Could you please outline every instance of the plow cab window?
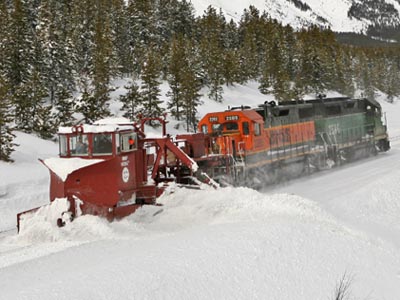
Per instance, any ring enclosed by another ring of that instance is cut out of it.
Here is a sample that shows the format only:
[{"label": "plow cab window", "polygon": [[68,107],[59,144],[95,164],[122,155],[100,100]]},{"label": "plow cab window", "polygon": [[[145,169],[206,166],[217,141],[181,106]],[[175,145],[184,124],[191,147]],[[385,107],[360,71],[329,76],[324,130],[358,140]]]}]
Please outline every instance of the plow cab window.
[{"label": "plow cab window", "polygon": [[75,136],[71,136],[69,141],[71,154],[73,156],[84,156],[88,155],[88,138],[86,134],[80,134]]},{"label": "plow cab window", "polygon": [[121,146],[121,152],[128,152],[133,151],[137,149],[137,134],[133,132],[131,133],[121,134],[120,144]]},{"label": "plow cab window", "polygon": [[60,135],[59,138],[59,152],[60,156],[66,156],[68,154],[67,151],[68,150],[67,147],[67,137],[64,135]]},{"label": "plow cab window", "polygon": [[113,149],[112,144],[112,134],[108,133],[100,133],[98,134],[94,134],[93,137],[93,155],[111,155],[113,151],[111,150]]}]

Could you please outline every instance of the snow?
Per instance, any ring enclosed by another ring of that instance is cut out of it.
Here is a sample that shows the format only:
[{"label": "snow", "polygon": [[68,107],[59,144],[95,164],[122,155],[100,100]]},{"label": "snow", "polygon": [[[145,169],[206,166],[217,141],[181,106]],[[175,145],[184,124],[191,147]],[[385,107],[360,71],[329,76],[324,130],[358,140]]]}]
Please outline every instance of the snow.
[{"label": "snow", "polygon": [[[246,188],[230,188],[191,190],[172,185],[159,200],[164,206],[147,206],[140,209],[133,215],[120,221],[111,223],[93,216],[83,216],[62,228],[56,228],[55,221],[68,203],[63,198],[27,216],[20,235],[15,230],[0,233],[0,299],[212,299],[333,299],[335,287],[345,273],[351,278],[351,299],[382,299],[397,300],[400,296],[400,185],[400,141],[395,138],[400,136],[400,103],[397,98],[393,105],[384,101],[384,95],[379,95],[379,100],[387,114],[389,133],[393,137],[392,148],[389,152],[354,163],[258,191]],[[16,213],[48,203],[48,170],[36,160],[41,157],[49,165],[58,152],[58,144],[17,132],[17,143],[21,145],[13,155],[16,164],[0,163],[0,232],[15,228]],[[254,106],[272,98],[259,94],[256,83],[225,88],[224,103],[215,103],[205,98],[199,114],[242,104]],[[167,128],[172,129],[177,124],[171,121]],[[110,108],[118,109],[116,102]]]},{"label": "snow", "polygon": [[[202,15],[208,6],[211,5],[224,13],[228,19],[239,21],[244,9],[248,9],[251,4],[261,11],[267,11],[268,15],[275,19],[279,20],[284,25],[289,25],[298,29],[311,24],[318,24],[326,27],[330,27],[333,31],[340,32],[361,32],[367,29],[370,22],[366,20],[359,20],[348,17],[348,11],[353,2],[348,0],[337,0],[333,1],[325,0],[303,0],[302,2],[307,4],[311,10],[303,11],[296,7],[292,2],[285,0],[248,0],[244,1],[218,0],[196,0],[192,2],[198,16]],[[395,0],[386,0],[386,2],[392,4],[400,12],[400,3]],[[326,19],[327,23],[321,22],[320,18]]]},{"label": "snow", "polygon": [[77,126],[78,127],[60,127],[58,131],[58,133],[65,134],[71,133],[75,130],[81,130],[82,133],[95,133],[112,132],[126,130],[132,130],[134,129],[133,125],[122,125],[119,123],[111,123],[114,122],[118,122],[119,118],[115,120],[107,120],[107,123],[99,123],[92,125],[85,124]]},{"label": "snow", "polygon": [[75,158],[65,158],[53,157],[44,160],[44,164],[58,176],[63,182],[67,179],[68,175],[75,171],[85,167],[99,163],[105,161],[102,159],[93,159],[87,160],[89,159]]}]

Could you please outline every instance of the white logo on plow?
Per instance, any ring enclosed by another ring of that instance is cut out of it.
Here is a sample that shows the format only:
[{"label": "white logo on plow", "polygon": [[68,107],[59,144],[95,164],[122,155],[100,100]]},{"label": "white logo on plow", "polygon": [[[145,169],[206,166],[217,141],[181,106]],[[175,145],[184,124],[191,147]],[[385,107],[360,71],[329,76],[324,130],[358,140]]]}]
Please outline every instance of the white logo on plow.
[{"label": "white logo on plow", "polygon": [[122,171],[122,180],[126,183],[128,182],[130,174],[129,175],[129,171],[127,167],[124,167]]}]

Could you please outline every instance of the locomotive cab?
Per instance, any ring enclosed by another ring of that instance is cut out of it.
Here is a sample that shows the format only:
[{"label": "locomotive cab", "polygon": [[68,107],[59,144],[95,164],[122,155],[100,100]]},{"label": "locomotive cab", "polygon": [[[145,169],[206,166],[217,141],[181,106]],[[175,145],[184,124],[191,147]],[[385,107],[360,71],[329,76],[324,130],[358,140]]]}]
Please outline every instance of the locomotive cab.
[{"label": "locomotive cab", "polygon": [[235,156],[239,156],[247,150],[252,150],[260,146],[263,142],[261,129],[263,128],[264,122],[261,115],[253,110],[245,109],[241,110],[232,110],[221,112],[208,114],[199,121],[199,129],[203,134],[210,134],[213,152],[219,154],[227,154]]}]

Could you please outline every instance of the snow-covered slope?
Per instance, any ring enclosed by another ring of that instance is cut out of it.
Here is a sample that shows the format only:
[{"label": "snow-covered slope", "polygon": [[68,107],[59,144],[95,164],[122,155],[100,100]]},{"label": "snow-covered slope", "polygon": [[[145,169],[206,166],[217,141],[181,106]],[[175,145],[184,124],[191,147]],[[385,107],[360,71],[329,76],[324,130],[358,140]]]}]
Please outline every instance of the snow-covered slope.
[{"label": "snow-covered slope", "polygon": [[266,11],[271,17],[276,19],[285,24],[289,24],[293,27],[298,28],[312,24],[328,27],[337,32],[359,32],[364,31],[370,25],[396,25],[400,24],[400,5],[399,1],[393,0],[366,1],[354,0],[337,0],[333,1],[323,0],[249,0],[241,1],[219,0],[193,0],[192,2],[198,14],[202,14],[207,7],[211,5],[218,9],[222,9],[225,14],[235,20],[239,20],[242,14],[244,9],[252,5],[262,11]]},{"label": "snow-covered slope", "polygon": [[[3,287],[0,298],[7,299],[223,299],[329,299],[333,297],[335,284],[346,271],[352,279],[351,292],[359,299],[396,299],[400,295],[399,274],[400,253],[398,245],[348,225],[320,207],[320,199],[316,201],[285,193],[266,195],[244,188],[228,189],[220,191],[189,191],[179,189],[161,199],[165,204],[162,212],[154,217],[155,207],[147,207],[123,221],[111,224],[94,217],[83,217],[64,229],[42,230],[47,227],[40,223],[25,235],[5,238],[1,244],[3,249],[8,245],[8,251],[0,255],[0,277]],[[23,245],[29,243],[24,248],[12,249],[10,245]]]},{"label": "snow-covered slope", "polygon": [[15,141],[19,146],[12,156],[16,163],[11,164],[0,162],[0,231],[14,228],[16,221],[16,214],[23,211],[48,203],[48,191],[49,177],[47,169],[37,160],[42,157],[42,159],[56,155],[58,151],[58,144],[51,142],[42,140],[38,138],[21,132],[16,132],[17,137]]}]

